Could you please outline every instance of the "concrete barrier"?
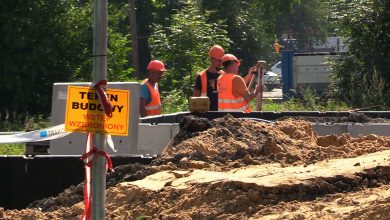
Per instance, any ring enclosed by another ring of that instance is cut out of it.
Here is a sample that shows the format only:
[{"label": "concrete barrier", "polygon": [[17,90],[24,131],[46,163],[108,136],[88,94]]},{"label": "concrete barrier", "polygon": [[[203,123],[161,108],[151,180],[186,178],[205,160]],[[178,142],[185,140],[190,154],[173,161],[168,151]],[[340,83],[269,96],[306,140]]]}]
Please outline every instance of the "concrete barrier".
[{"label": "concrete barrier", "polygon": [[380,123],[376,123],[374,124],[348,124],[348,133],[355,137],[361,135],[366,135],[373,134],[381,136],[390,136],[390,124]]},{"label": "concrete barrier", "polygon": [[179,131],[179,123],[161,123],[157,125],[149,124],[145,123],[141,123],[139,126],[138,144],[137,151],[140,154],[147,155],[145,154],[151,155],[155,155],[160,154],[165,147],[170,141]]},{"label": "concrete barrier", "polygon": [[367,135],[374,134],[380,136],[390,136],[390,124],[386,123],[372,123],[368,124],[352,123],[345,123],[341,124],[334,124],[330,125],[324,124],[313,124],[312,126],[314,131],[315,131],[320,135],[322,136],[334,134],[336,135],[340,135],[344,133],[348,133],[353,137],[357,137],[361,135],[365,136]]},{"label": "concrete barrier", "polygon": [[348,133],[348,125],[346,124],[335,124],[331,125],[325,124],[313,124],[312,126],[314,131],[318,133],[316,134],[323,136],[335,134],[338,135],[345,133]]}]

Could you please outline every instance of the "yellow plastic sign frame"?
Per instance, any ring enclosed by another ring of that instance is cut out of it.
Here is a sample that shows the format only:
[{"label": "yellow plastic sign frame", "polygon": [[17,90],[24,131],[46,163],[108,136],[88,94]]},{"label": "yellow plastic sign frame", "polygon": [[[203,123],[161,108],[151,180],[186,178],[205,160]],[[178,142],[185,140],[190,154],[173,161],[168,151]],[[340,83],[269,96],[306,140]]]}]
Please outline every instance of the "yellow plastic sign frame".
[{"label": "yellow plastic sign frame", "polygon": [[68,86],[68,90],[66,107],[65,126],[65,131],[70,132],[91,132],[115,135],[120,136],[128,136],[129,124],[130,100],[130,91],[126,90],[112,89],[106,89],[108,99],[112,105],[112,117],[106,116],[104,112],[99,99],[96,93],[96,90],[89,87],[75,86]]}]

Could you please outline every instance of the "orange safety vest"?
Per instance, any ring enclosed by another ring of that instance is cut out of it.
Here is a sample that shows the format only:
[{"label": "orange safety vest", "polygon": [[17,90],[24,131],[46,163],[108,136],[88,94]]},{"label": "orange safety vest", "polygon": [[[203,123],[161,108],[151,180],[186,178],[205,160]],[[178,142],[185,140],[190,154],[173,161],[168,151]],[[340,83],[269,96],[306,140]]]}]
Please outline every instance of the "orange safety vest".
[{"label": "orange safety vest", "polygon": [[[207,83],[208,85],[207,78],[207,72],[206,74],[207,69],[204,70],[200,73],[199,74],[201,78],[201,96],[207,96]],[[224,74],[224,71],[220,70],[220,73],[221,75]]]},{"label": "orange safety vest", "polygon": [[153,87],[148,81],[148,79],[145,79],[142,83],[142,84],[146,84],[149,90],[151,97],[151,101],[147,104],[145,105],[146,113],[147,116],[156,115],[162,114],[161,113],[161,105],[160,96],[158,88],[158,83],[155,83],[154,89]]},{"label": "orange safety vest", "polygon": [[233,74],[222,74],[218,79],[217,87],[218,93],[218,111],[222,111],[226,112],[231,111],[235,111],[250,112],[251,110],[248,103],[242,95],[236,96],[233,95],[233,87],[232,89],[233,78],[237,75]]}]

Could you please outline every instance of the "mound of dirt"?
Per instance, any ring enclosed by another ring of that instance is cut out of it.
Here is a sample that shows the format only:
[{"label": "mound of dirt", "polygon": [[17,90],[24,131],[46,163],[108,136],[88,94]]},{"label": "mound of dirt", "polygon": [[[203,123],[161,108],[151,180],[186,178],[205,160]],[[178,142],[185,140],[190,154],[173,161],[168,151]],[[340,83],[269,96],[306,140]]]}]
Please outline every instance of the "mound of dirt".
[{"label": "mound of dirt", "polygon": [[[228,115],[223,118],[212,120],[187,115],[180,124],[180,131],[165,148],[163,152],[149,165],[128,164],[116,168],[114,173],[107,176],[107,219],[133,219],[139,217],[146,219],[242,219],[251,218],[286,219],[307,218],[311,219],[326,218],[350,218],[358,213],[363,213],[381,219],[390,214],[390,192],[389,188],[390,178],[390,137],[371,135],[354,138],[347,134],[341,135],[318,136],[313,130],[309,121],[286,119],[270,123],[238,119]],[[81,185],[67,189],[58,196],[34,202],[26,210],[0,210],[0,219],[79,219],[83,211]],[[371,191],[367,187],[376,188],[380,203],[374,204],[374,198],[355,202],[354,198],[362,198]],[[350,200],[340,201],[340,195],[351,196]],[[337,209],[342,202],[349,209]],[[370,214],[363,212],[369,208],[373,208]]]},{"label": "mound of dirt", "polygon": [[[319,161],[335,158],[342,158],[355,157],[364,154],[387,149],[390,145],[390,138],[371,135],[364,137],[354,138],[347,134],[340,136],[331,135],[329,136],[318,136],[313,130],[310,123],[306,121],[287,119],[270,124],[258,122],[251,120],[241,120],[228,115],[223,118],[221,118],[210,121],[210,125],[204,126],[206,119],[198,119],[193,116],[186,117],[180,125],[180,131],[168,146],[164,150],[161,155],[154,163],[155,165],[166,164],[169,162],[176,164],[180,168],[206,168],[212,170],[216,170],[236,168],[249,165],[257,165],[266,163],[277,162],[286,165],[310,164]],[[195,131],[185,129],[195,127],[198,122],[208,129]]]}]

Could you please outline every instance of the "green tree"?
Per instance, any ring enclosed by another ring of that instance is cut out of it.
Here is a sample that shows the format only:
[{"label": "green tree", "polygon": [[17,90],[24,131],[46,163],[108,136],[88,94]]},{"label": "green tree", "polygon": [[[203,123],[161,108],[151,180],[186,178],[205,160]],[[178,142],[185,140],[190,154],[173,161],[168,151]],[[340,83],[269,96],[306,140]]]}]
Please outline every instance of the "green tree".
[{"label": "green tree", "polygon": [[276,23],[280,16],[290,11],[292,4],[300,1],[290,0],[229,0],[231,1],[216,0],[212,1],[202,1],[202,7],[205,14],[209,14],[208,18],[208,22],[213,22],[222,21],[226,26],[229,38],[232,42],[229,53],[232,53],[242,60],[242,64],[240,71],[246,74],[248,68],[256,63],[257,60],[265,60],[272,64],[278,58],[274,52],[273,45],[275,37]]},{"label": "green tree", "polygon": [[227,49],[230,41],[226,36],[226,31],[222,29],[222,25],[215,23],[207,23],[204,17],[200,12],[196,4],[190,1],[185,5],[181,10],[176,10],[172,17],[171,24],[167,27],[157,24],[154,27],[154,32],[151,36],[149,42],[153,52],[152,53],[153,58],[162,60],[167,63],[168,72],[164,77],[161,83],[162,91],[181,91],[182,97],[189,97],[192,93],[192,86],[196,73],[205,68],[209,63],[207,54],[210,47],[215,44],[219,44]]},{"label": "green tree", "polygon": [[[22,120],[28,113],[49,115],[51,108],[51,94],[53,82],[92,81],[92,0],[84,1],[71,0],[67,1],[57,0],[39,0],[33,1],[3,0],[0,6],[0,63],[2,67],[0,75],[1,88],[0,111],[0,119],[4,119],[7,112],[17,114]],[[128,59],[131,48],[128,33],[128,21],[126,3],[115,2],[109,5],[109,26],[108,79],[117,81],[122,80],[128,80],[132,71]]]},{"label": "green tree", "polygon": [[390,105],[390,75],[387,69],[390,64],[390,32],[388,31],[390,27],[390,2],[383,0],[358,0],[349,2],[333,1],[330,2],[338,5],[334,9],[344,9],[341,11],[333,11],[337,23],[340,27],[339,33],[348,39],[349,52],[341,56],[333,65],[335,82],[334,87],[334,92],[340,97],[348,101],[353,106]]},{"label": "green tree", "polygon": [[310,51],[314,43],[319,42],[323,42],[326,38],[328,34],[329,30],[328,20],[329,10],[328,6],[325,1],[321,0],[302,0],[292,4],[292,10],[286,10],[286,14],[280,14],[277,20],[276,25],[276,32],[280,39],[284,35],[285,38],[289,33],[292,38],[297,39],[297,47],[298,51]]},{"label": "green tree", "polygon": [[29,112],[33,113],[50,111],[50,82],[57,81],[67,81],[68,77],[66,74],[60,74],[69,70],[68,61],[64,59],[58,46],[62,43],[59,39],[64,32],[59,23],[59,19],[58,15],[65,13],[68,3],[63,1],[2,1],[1,7],[0,32],[0,60],[2,68],[0,76],[0,81],[2,84],[1,113],[4,119],[7,108],[10,112]]},{"label": "green tree", "polygon": [[151,35],[154,31],[154,24],[158,24],[164,27],[168,27],[170,24],[172,19],[171,18],[175,10],[179,10],[183,5],[180,1],[174,0],[144,0],[140,1],[136,1],[136,8],[138,40],[138,45],[139,49],[138,53],[139,57],[140,72],[143,73],[143,76],[146,76],[146,68],[151,58],[151,49],[148,40]]},{"label": "green tree", "polygon": [[[77,65],[70,77],[72,81],[92,81],[92,55],[93,7],[93,1],[89,0],[82,4],[74,5],[68,9],[64,17],[63,23],[67,25],[65,29],[67,32],[64,36],[65,47],[69,47],[69,45],[75,45],[72,53],[73,55],[78,53],[82,58],[76,56],[74,62]],[[126,81],[131,79],[131,74],[133,70],[130,66],[130,55],[131,50],[128,14],[128,5],[120,1],[111,1],[108,6],[108,39],[107,76],[109,81]]]}]

